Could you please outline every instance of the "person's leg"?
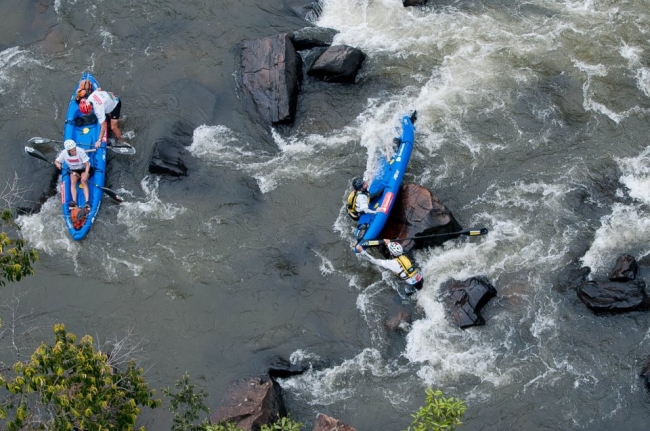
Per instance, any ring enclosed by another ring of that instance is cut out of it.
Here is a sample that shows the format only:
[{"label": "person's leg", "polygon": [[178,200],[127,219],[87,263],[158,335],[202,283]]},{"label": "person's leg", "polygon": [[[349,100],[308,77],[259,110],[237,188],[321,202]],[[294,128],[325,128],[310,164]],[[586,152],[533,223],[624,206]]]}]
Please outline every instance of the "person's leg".
[{"label": "person's leg", "polygon": [[121,132],[118,125],[118,120],[116,119],[111,119],[110,122],[110,126],[112,131],[115,136],[116,140],[121,140],[122,133]]},{"label": "person's leg", "polygon": [[77,175],[71,171],[70,176],[70,188],[72,200],[76,205],[77,197],[77,191],[76,187],[78,179]]},{"label": "person's leg", "polygon": [[110,119],[110,126],[115,136],[116,140],[121,140],[122,133],[121,132],[118,125],[118,121],[120,117],[121,113],[121,99],[114,109],[107,115]]},{"label": "person's leg", "polygon": [[89,189],[88,185],[87,180],[82,179],[81,181],[82,183],[83,189],[86,205],[89,205]]}]

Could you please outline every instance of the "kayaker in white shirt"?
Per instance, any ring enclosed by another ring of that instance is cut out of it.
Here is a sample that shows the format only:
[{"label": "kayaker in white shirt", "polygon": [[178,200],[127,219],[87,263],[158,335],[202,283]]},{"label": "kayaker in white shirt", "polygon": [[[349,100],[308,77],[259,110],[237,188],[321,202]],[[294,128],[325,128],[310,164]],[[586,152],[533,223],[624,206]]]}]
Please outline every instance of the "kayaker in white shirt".
[{"label": "kayaker in white shirt", "polygon": [[55,159],[54,164],[59,170],[63,170],[63,163],[67,164],[67,168],[70,172],[70,188],[72,201],[68,203],[72,207],[77,206],[77,189],[76,187],[79,177],[81,180],[87,208],[90,208],[89,203],[89,191],[87,182],[92,170],[88,156],[84,150],[77,147],[74,140],[69,139],[64,142],[64,148]]},{"label": "kayaker in white shirt", "polygon": [[388,239],[384,239],[384,243],[387,247],[391,255],[392,259],[377,259],[367,253],[361,245],[357,244],[355,247],[355,252],[377,266],[384,268],[392,272],[408,285],[407,294],[411,294],[423,287],[423,278],[419,270],[413,265],[408,257],[404,255],[402,246],[396,242],[392,242]]},{"label": "kayaker in white shirt", "polygon": [[108,128],[107,124],[110,120],[110,127],[115,136],[116,140],[121,140],[122,134],[119,128],[118,123],[121,112],[121,100],[113,93],[99,89],[94,91],[85,99],[81,99],[79,103],[79,109],[85,116],[94,112],[101,126],[98,142],[95,143],[95,147],[99,148],[102,142],[107,142],[107,134]]}]

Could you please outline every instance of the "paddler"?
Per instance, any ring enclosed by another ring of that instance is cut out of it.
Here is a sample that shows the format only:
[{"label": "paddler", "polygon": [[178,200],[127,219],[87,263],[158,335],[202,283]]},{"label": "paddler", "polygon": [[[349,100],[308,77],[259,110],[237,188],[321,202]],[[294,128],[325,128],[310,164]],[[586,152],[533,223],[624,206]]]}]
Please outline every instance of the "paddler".
[{"label": "paddler", "polygon": [[355,245],[355,252],[377,266],[387,269],[406,283],[406,288],[404,293],[408,296],[413,294],[417,290],[422,289],[423,283],[423,278],[419,270],[412,263],[408,257],[403,254],[403,248],[398,242],[392,242],[388,239],[383,239],[384,242],[391,256],[391,259],[377,259],[368,254],[360,244]]},{"label": "paddler", "polygon": [[64,148],[55,159],[54,164],[59,170],[63,169],[64,161],[70,172],[70,188],[72,201],[69,202],[69,206],[73,207],[77,206],[77,183],[80,177],[83,188],[86,204],[86,210],[90,209],[89,202],[89,190],[87,181],[92,171],[92,167],[89,162],[89,157],[83,149],[77,147],[74,140],[69,139],[64,142]]},{"label": "paddler", "polygon": [[357,221],[362,213],[373,214],[378,212],[369,208],[370,195],[368,189],[369,183],[358,177],[353,179],[352,184],[353,189],[348,196],[347,203],[347,210],[349,215],[353,220]]}]

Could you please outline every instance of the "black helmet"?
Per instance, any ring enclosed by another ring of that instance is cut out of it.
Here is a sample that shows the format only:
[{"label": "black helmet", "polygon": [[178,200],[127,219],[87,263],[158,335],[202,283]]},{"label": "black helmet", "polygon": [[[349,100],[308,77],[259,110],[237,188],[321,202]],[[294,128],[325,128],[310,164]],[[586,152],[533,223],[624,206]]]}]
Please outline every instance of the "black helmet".
[{"label": "black helmet", "polygon": [[364,185],[364,181],[363,178],[359,177],[357,177],[353,179],[352,184],[353,188],[358,191],[358,190],[362,190]]}]

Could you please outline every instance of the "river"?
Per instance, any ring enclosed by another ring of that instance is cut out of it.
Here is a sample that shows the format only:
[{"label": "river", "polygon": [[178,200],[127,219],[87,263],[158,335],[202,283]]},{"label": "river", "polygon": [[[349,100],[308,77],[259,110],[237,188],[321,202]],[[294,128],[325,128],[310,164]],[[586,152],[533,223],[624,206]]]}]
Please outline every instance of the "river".
[{"label": "river", "polygon": [[[107,185],[126,198],[119,206],[105,199],[94,227],[84,241],[72,242],[61,221],[58,196],[48,198],[37,213],[19,217],[23,235],[40,254],[33,276],[3,288],[3,327],[15,323],[23,345],[51,339],[53,323],[62,322],[76,335],[89,334],[101,342],[127,336],[154,389],[173,385],[185,371],[210,393],[209,406],[215,407],[230,380],[263,373],[275,356],[321,364],[304,375],[281,380],[289,410],[310,429],[317,412],[329,413],[362,431],[406,429],[430,385],[467,402],[464,430],[525,429],[646,430],[650,415],[650,396],[637,375],[650,352],[649,314],[593,315],[558,278],[566,269],[589,265],[594,279],[605,277],[620,254],[629,252],[641,262],[640,279],[647,278],[650,228],[650,147],[648,141],[650,102],[649,2],[645,1],[440,1],[423,8],[403,8],[399,0],[322,0],[322,14],[311,24],[339,30],[334,43],[357,47],[368,55],[354,86],[304,80],[295,125],[269,129],[243,108],[239,74],[239,44],[244,40],[297,30],[310,24],[294,13],[296,0],[143,0],[139,1],[5,0],[0,5],[5,21],[0,32],[0,131],[4,150],[0,155],[0,180],[4,185],[16,176],[30,204],[47,190],[53,167],[23,154],[23,147],[32,135],[60,139],[67,102],[83,70],[91,70],[104,89],[116,92],[123,100],[121,129],[139,152],[133,157],[110,155]],[[418,112],[415,150],[404,180],[427,186],[446,204],[463,227],[486,226],[491,233],[477,238],[464,237],[413,254],[425,277],[425,286],[413,301],[414,323],[407,333],[387,332],[384,323],[402,307],[392,277],[356,259],[348,246],[354,225],[346,217],[343,201],[353,175],[371,175],[377,158],[396,134],[400,117],[416,108]],[[449,278],[462,280],[477,275],[486,276],[499,292],[483,312],[487,325],[461,330],[446,321],[438,287]],[[174,179],[152,176],[147,169],[154,143],[180,124],[188,128],[188,178]],[[139,421],[149,429],[169,429],[170,413],[160,409],[143,413]],[[30,349],[15,350],[5,336],[3,358],[25,358]],[[52,158],[55,148],[38,147]]]}]

